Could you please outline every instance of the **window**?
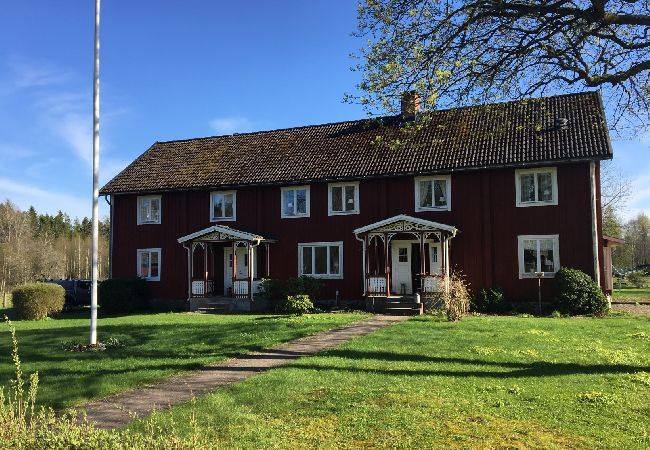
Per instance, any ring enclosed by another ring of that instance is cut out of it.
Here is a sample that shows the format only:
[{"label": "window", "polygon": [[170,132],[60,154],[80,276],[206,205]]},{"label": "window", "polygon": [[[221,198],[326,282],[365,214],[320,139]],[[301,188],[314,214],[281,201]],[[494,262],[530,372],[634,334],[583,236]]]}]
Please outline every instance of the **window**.
[{"label": "window", "polygon": [[338,183],[329,185],[328,208],[328,214],[332,215],[359,214],[359,182],[352,182],[350,183]]},{"label": "window", "polygon": [[451,211],[451,186],[450,175],[445,176],[423,177],[415,178],[415,212],[434,210],[442,210]]},{"label": "window", "polygon": [[543,272],[545,277],[553,277],[560,267],[559,256],[559,235],[545,235],[541,236],[533,235],[518,236],[519,268],[519,278],[536,278],[536,272]]},{"label": "window", "polygon": [[137,224],[161,224],[161,196],[139,196],[137,199],[138,214],[137,212]]},{"label": "window", "polygon": [[309,186],[301,186],[299,187],[287,187],[281,189],[281,218],[309,217],[310,213],[310,191]]},{"label": "window", "polygon": [[402,247],[398,248],[398,262],[405,263],[409,262],[408,261],[408,249],[406,248],[400,248]]},{"label": "window", "polygon": [[145,279],[149,281],[160,281],[161,259],[161,248],[153,248],[151,249],[141,249],[137,250],[137,276]]},{"label": "window", "polygon": [[342,260],[343,246],[342,242],[308,243],[298,245],[299,257],[299,275],[311,276],[317,278],[343,278],[342,271]]},{"label": "window", "polygon": [[223,192],[215,192],[211,193],[211,221],[232,221],[236,220],[236,191],[225,191]]},{"label": "window", "polygon": [[516,181],[516,207],[522,207],[533,206],[558,205],[557,192],[557,177],[555,168],[540,168],[534,169],[519,170],[515,171]]}]

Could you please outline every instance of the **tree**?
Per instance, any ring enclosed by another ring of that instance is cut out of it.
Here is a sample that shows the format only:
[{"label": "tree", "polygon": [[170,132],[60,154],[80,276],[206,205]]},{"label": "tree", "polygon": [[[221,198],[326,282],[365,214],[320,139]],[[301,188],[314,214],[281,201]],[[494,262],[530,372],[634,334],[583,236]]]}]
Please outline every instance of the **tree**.
[{"label": "tree", "polygon": [[639,213],[637,217],[626,224],[625,229],[625,234],[626,246],[631,247],[632,265],[634,267],[650,265],[650,218],[643,213]]},{"label": "tree", "polygon": [[357,36],[367,38],[367,44],[360,52],[361,63],[356,67],[363,75],[359,88],[367,93],[360,97],[347,96],[350,101],[358,100],[371,110],[379,107],[392,111],[397,110],[401,93],[415,89],[423,96],[423,106],[430,109],[484,103],[502,99],[519,99],[538,94],[579,91],[590,88],[601,89],[613,112],[610,124],[615,130],[628,126],[647,127],[650,122],[650,5],[648,0],[368,0],[359,9]]}]

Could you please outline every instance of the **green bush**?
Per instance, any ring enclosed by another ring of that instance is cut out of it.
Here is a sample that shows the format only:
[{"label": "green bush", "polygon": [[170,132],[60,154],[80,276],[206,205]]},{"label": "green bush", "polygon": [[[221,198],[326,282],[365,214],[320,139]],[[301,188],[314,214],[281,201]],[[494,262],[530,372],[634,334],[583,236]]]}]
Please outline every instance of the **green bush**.
[{"label": "green bush", "polygon": [[508,309],[508,305],[504,299],[504,295],[500,288],[481,289],[478,296],[472,300],[471,308],[473,311],[489,313],[498,313],[506,311]]},{"label": "green bush", "polygon": [[554,283],[555,293],[555,307],[563,313],[572,315],[583,314],[602,315],[606,313],[608,309],[608,303],[606,298],[599,286],[586,274],[580,270],[568,268],[562,268],[555,275]]},{"label": "green bush", "polygon": [[143,310],[149,308],[149,292],[147,282],[140,278],[116,278],[103,281],[99,286],[98,293],[98,301],[103,311],[111,313],[129,313]]},{"label": "green bush", "polygon": [[626,275],[626,279],[636,288],[644,288],[646,284],[646,279],[643,272],[637,271],[630,273]]},{"label": "green bush", "polygon": [[14,288],[12,292],[12,299],[14,310],[18,318],[29,320],[37,320],[42,319],[50,315],[59,313],[63,310],[65,302],[65,289],[61,286],[57,284],[45,283],[29,283]]},{"label": "green bush", "polygon": [[286,300],[288,296],[306,295],[311,299],[316,299],[320,291],[322,284],[320,280],[310,277],[302,276],[300,277],[295,277],[284,280],[270,279],[264,280],[262,284],[263,296],[268,302],[271,309],[277,310]]},{"label": "green bush", "polygon": [[275,308],[278,313],[300,315],[313,311],[314,306],[308,295],[301,295],[289,296]]}]

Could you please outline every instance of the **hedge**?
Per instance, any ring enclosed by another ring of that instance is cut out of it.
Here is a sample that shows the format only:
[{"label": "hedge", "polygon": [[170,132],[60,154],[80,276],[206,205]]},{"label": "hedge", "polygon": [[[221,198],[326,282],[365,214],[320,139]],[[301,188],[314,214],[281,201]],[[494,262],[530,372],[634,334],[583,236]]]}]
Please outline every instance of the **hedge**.
[{"label": "hedge", "polygon": [[19,319],[32,320],[40,320],[50,315],[59,313],[63,310],[65,303],[65,289],[61,286],[57,284],[47,283],[28,283],[14,288],[12,292],[12,299],[14,311]]},{"label": "hedge", "polygon": [[144,279],[138,278],[116,278],[103,281],[99,286],[98,293],[98,302],[101,307],[102,311],[112,313],[129,313],[144,310],[149,307],[149,292],[147,283]]}]

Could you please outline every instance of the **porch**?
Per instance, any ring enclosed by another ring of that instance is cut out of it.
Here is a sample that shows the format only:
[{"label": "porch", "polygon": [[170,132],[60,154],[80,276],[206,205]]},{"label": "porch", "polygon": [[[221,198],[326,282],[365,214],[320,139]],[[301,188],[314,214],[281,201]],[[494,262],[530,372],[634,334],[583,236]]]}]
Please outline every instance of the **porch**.
[{"label": "porch", "polygon": [[[190,310],[198,310],[216,305],[220,309],[249,311],[256,294],[260,292],[260,285],[264,277],[268,278],[270,271],[270,244],[276,241],[256,234],[234,229],[223,225],[216,225],[180,238],[177,240],[187,251],[188,283],[188,302]],[[225,308],[227,302],[229,307]]]},{"label": "porch", "polygon": [[[409,303],[408,298],[415,298],[416,293],[423,297],[432,297],[447,289],[450,270],[450,241],[459,232],[455,227],[405,215],[398,215],[370,225],[354,230],[355,236],[363,245],[364,296],[371,301],[366,305],[374,309],[378,305],[394,303]],[[375,301],[381,297],[384,301]]]}]

